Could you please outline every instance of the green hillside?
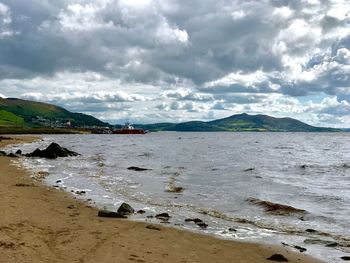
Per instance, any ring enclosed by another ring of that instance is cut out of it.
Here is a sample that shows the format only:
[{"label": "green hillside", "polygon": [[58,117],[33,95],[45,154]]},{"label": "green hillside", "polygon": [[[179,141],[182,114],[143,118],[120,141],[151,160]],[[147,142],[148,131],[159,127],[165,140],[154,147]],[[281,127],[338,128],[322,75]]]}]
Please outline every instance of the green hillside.
[{"label": "green hillside", "polygon": [[10,112],[4,110],[0,110],[0,125],[3,126],[20,126],[24,125],[24,119]]},{"label": "green hillside", "polygon": [[11,98],[6,99],[0,98],[0,111],[2,111],[2,115],[0,115],[0,125],[10,125],[14,126],[17,125],[33,127],[34,126],[47,126],[53,123],[56,125],[70,121],[73,126],[104,126],[109,125],[89,115],[84,114],[80,113],[74,113],[66,110],[60,107],[50,104],[19,99]]},{"label": "green hillside", "polygon": [[317,127],[312,126],[297,120],[290,118],[276,118],[265,115],[250,115],[243,113],[244,114],[233,115],[229,117],[208,122],[196,121],[175,124],[173,123],[165,123],[145,125],[135,125],[135,126],[152,131],[182,131],[195,132],[228,131],[234,132],[253,131],[292,132],[319,132],[338,131],[337,129]]}]

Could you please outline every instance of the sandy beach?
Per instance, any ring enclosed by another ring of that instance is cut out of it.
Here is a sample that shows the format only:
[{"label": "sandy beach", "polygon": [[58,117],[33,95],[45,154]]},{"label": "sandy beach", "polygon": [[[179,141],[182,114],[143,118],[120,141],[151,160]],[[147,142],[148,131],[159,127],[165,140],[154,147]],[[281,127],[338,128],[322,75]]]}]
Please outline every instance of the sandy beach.
[{"label": "sandy beach", "polygon": [[[281,254],[291,262],[322,262],[311,258],[302,253],[291,251],[283,247],[264,246],[260,245],[216,239],[210,236],[197,234],[159,225],[153,225],[121,219],[111,219],[97,217],[97,209],[75,199],[68,193],[53,189],[31,179],[28,172],[11,164],[11,157],[0,157],[0,201],[2,212],[0,219],[0,262],[243,262],[277,262],[266,259],[275,254]],[[31,137],[13,137],[13,140],[0,140],[0,148],[11,143],[27,142],[36,139]]]}]

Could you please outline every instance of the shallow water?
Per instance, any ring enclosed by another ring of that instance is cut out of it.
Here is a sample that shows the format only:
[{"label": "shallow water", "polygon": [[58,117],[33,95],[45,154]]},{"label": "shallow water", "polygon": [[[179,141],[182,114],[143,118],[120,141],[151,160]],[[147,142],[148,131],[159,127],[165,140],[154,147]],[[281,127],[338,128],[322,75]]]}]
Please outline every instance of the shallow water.
[{"label": "shallow water", "polygon": [[[161,132],[142,135],[57,135],[43,136],[43,141],[19,147],[26,153],[33,150],[37,147],[44,148],[54,141],[63,146],[83,154],[79,157],[61,158],[56,160],[24,159],[23,163],[32,169],[34,173],[38,171],[47,171],[51,174],[46,178],[48,184],[57,185],[69,191],[83,190],[87,192],[81,198],[91,199],[97,206],[115,209],[125,200],[137,209],[144,209],[148,213],[136,216],[132,219],[157,221],[145,217],[160,212],[168,212],[172,216],[170,223],[176,226],[217,235],[226,238],[277,244],[282,242],[307,248],[306,252],[329,262],[342,262],[340,257],[350,254],[350,232],[349,228],[350,208],[350,146],[347,142],[350,138],[350,133],[189,133]],[[278,215],[269,213],[262,207],[246,200],[252,198],[290,206],[307,211],[302,213],[293,213],[286,215]],[[318,239],[334,241],[338,243],[337,247],[326,247],[320,244],[305,244],[304,239]],[[185,223],[184,218],[202,218],[210,226],[203,231],[193,223]],[[138,172],[126,169],[131,166],[145,167],[152,170]],[[180,193],[168,192],[176,186],[185,189]],[[318,233],[307,233],[305,229],[316,229]]]}]

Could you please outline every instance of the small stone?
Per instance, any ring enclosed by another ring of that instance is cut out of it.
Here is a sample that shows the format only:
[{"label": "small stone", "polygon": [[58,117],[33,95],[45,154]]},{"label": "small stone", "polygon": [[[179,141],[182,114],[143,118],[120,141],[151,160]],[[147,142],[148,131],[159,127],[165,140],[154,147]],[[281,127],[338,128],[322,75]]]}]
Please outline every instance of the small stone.
[{"label": "small stone", "polygon": [[69,209],[77,209],[77,206],[72,204],[66,207]]},{"label": "small stone", "polygon": [[279,262],[288,262],[288,258],[287,260],[283,255],[279,254],[275,254],[266,259],[269,260]]},{"label": "small stone", "polygon": [[62,180],[57,180],[56,183],[62,183]]},{"label": "small stone", "polygon": [[243,170],[244,172],[251,171],[255,170],[255,168],[250,168]]},{"label": "small stone", "polygon": [[237,232],[237,230],[233,228],[229,228],[228,231],[235,232]]}]

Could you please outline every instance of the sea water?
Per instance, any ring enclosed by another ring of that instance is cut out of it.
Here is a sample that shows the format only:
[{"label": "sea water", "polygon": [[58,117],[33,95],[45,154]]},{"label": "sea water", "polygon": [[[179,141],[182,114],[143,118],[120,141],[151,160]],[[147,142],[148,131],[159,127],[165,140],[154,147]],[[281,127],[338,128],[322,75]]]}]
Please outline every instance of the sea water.
[{"label": "sea water", "polygon": [[[34,173],[45,170],[50,175],[45,179],[47,184],[64,189],[74,194],[78,191],[85,191],[79,198],[87,199],[96,206],[116,210],[123,201],[131,204],[136,210],[141,209],[147,212],[143,215],[133,215],[131,219],[161,223],[156,219],[150,219],[150,216],[167,211],[171,216],[170,225],[214,235],[228,239],[274,244],[285,244],[304,247],[307,253],[329,262],[342,262],[341,256],[350,256],[350,133],[195,133],[159,132],[142,135],[42,135],[43,140],[27,145],[11,146],[12,150],[22,149],[24,153],[30,152],[37,148],[43,149],[53,142],[81,154],[77,157],[61,158],[50,160],[35,158],[25,158],[20,161]],[[294,207],[306,211],[301,213],[278,214],[269,212],[263,207],[249,201],[251,198]],[[201,218],[208,226],[205,230],[191,222],[184,222],[185,218]],[[150,169],[143,171],[135,171],[127,169],[130,165]],[[171,192],[175,187],[182,187],[182,192]],[[325,241],[329,241],[330,247],[326,246]]]}]

